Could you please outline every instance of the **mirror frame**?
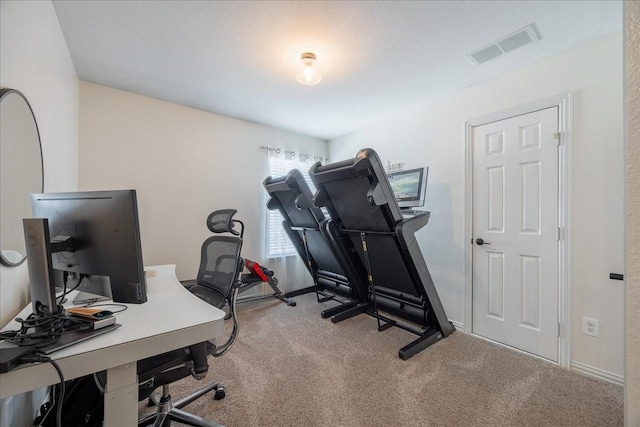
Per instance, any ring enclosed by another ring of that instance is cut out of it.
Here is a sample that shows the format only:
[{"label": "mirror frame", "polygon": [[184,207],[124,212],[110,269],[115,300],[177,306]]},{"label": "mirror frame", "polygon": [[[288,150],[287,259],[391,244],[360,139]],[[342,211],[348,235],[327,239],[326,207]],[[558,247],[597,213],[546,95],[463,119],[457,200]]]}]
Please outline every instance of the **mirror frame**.
[{"label": "mirror frame", "polygon": [[[41,139],[39,129],[35,115],[31,106],[25,95],[18,90],[9,88],[0,88],[0,104],[4,98],[13,93],[23,98],[32,115],[38,140],[38,147],[40,155],[40,166],[42,179],[39,192],[44,192],[44,164]],[[26,254],[22,254],[22,259],[16,263],[9,260],[2,255],[2,251],[6,248],[0,248],[0,265],[7,267],[17,267],[26,261]],[[29,195],[25,195],[26,198]]]}]

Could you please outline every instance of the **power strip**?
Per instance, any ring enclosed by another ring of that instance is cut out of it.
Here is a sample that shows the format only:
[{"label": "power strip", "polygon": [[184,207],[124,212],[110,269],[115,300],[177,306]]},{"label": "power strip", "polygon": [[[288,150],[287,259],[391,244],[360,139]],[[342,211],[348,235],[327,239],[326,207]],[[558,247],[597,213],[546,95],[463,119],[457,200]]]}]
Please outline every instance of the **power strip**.
[{"label": "power strip", "polygon": [[37,347],[33,346],[26,346],[22,347],[18,346],[4,346],[0,348],[0,373],[5,373],[10,371],[14,369],[20,365],[20,359],[28,354],[35,353]]}]

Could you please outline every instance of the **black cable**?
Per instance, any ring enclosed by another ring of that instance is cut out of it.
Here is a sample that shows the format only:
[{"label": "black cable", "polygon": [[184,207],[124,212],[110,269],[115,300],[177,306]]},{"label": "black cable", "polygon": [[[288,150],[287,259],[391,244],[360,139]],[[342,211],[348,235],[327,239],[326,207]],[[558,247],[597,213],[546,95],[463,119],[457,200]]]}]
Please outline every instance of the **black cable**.
[{"label": "black cable", "polygon": [[111,303],[106,303],[96,304],[95,301],[94,302],[90,302],[84,305],[83,307],[91,308],[96,307],[120,307],[120,310],[115,311],[113,310],[108,310],[110,311],[114,314],[119,313],[124,311],[128,308],[125,304]]},{"label": "black cable", "polygon": [[78,288],[84,279],[88,275],[82,274],[79,275],[79,279],[74,287],[68,290],[67,291],[67,287],[68,277],[69,273],[65,271],[63,280],[64,282],[63,292],[60,296],[56,297],[59,299],[58,304],[62,303],[64,301],[64,297]]},{"label": "black cable", "polygon": [[56,415],[56,423],[57,427],[62,427],[62,421],[61,423],[62,413],[62,408],[63,400],[65,392],[65,383],[64,376],[58,364],[53,360],[48,357],[40,356],[25,356],[20,359],[20,363],[37,363],[35,362],[46,363],[44,362],[51,364],[56,370],[60,380],[60,392],[58,396],[57,410]]},{"label": "black cable", "polygon": [[67,293],[67,284],[68,280],[69,272],[65,271],[63,273],[63,291],[61,296],[57,297],[57,303],[61,305],[64,300],[64,297]]},{"label": "black cable", "polygon": [[58,398],[58,406],[56,414],[56,422],[58,427],[62,427],[61,416],[62,418],[62,410],[63,400],[65,392],[65,382],[63,374],[58,364],[54,360],[50,359],[46,361],[51,364],[56,370],[59,376],[60,382],[60,392]]},{"label": "black cable", "polygon": [[54,342],[62,335],[84,329],[89,329],[90,326],[80,320],[73,319],[66,316],[64,308],[59,305],[56,313],[50,313],[43,310],[39,310],[37,315],[32,314],[24,320],[19,318],[14,319],[22,326],[19,330],[14,330],[4,331],[0,333],[0,340],[6,340],[18,346],[32,346],[41,347]]},{"label": "black cable", "polygon": [[[37,314],[31,314],[25,319],[17,318],[15,319],[21,326],[19,330],[10,330],[0,332],[0,340],[5,340],[19,346],[33,346],[40,347],[45,346],[54,342],[62,335],[85,329],[91,329],[91,325],[71,316],[67,316],[65,309],[62,305],[56,305],[56,313],[51,313],[39,306],[36,310]],[[83,306],[86,307],[119,307],[119,310],[110,310],[114,314],[124,311],[128,308],[125,304],[109,303],[100,304],[90,303]],[[65,293],[67,294],[78,286],[76,286]]]}]

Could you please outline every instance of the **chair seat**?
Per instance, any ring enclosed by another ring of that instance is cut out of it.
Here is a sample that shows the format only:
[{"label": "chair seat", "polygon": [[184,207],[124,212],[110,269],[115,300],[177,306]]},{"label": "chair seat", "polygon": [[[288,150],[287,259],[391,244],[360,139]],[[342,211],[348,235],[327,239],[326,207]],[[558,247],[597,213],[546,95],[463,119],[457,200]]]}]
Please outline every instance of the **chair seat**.
[{"label": "chair seat", "polygon": [[208,369],[207,358],[207,344],[204,342],[187,347],[171,351],[139,361],[137,365],[137,371],[139,387],[138,388],[138,401],[146,399],[156,388],[169,384],[186,377],[193,376],[199,379],[204,377]]},{"label": "chair seat", "polygon": [[221,309],[227,304],[227,300],[223,294],[214,289],[198,284],[196,280],[190,280],[180,282],[192,293],[201,299],[205,301],[211,305]]},{"label": "chair seat", "polygon": [[144,359],[138,362],[137,367],[139,378],[139,382],[144,382],[157,373],[181,364],[189,360],[189,354],[187,350],[182,348]]}]

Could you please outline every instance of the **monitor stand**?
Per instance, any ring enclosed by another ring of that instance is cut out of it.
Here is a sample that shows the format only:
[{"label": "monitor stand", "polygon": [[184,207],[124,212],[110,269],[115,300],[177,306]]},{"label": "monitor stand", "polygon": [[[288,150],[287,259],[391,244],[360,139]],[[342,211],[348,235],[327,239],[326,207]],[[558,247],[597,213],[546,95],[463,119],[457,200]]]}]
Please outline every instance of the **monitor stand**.
[{"label": "monitor stand", "polygon": [[46,311],[50,313],[56,313],[58,309],[56,302],[54,283],[54,271],[53,269],[48,221],[46,218],[24,218],[23,223],[29,279],[29,286],[32,305],[32,311],[35,316],[40,314],[40,307],[44,306]]},{"label": "monitor stand", "polygon": [[93,294],[94,293],[80,291],[73,300],[73,305],[81,305],[98,302],[105,301],[109,301],[112,299],[101,295]]},{"label": "monitor stand", "polygon": [[112,300],[109,276],[90,275],[84,277],[77,289],[79,291],[76,297],[74,298],[73,303],[77,305],[84,304],[93,303],[101,301],[108,301]]}]

